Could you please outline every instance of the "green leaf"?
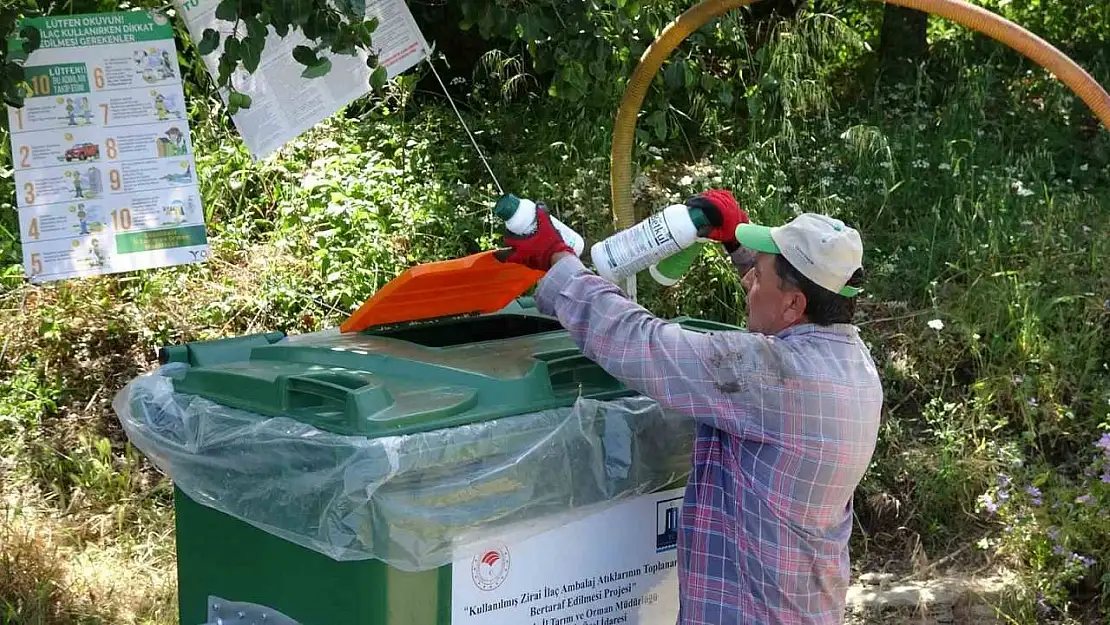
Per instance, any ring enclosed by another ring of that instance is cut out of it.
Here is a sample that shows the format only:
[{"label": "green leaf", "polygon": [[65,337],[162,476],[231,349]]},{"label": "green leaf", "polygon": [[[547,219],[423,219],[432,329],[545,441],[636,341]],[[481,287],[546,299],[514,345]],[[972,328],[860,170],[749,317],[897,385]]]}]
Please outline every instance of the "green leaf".
[{"label": "green leaf", "polygon": [[376,32],[379,25],[379,21],[376,17],[363,21],[359,26],[358,33],[363,42],[369,46],[371,42],[373,33]]},{"label": "green leaf", "polygon": [[284,37],[288,33],[292,18],[287,1],[283,0],[270,5],[270,16],[269,23],[274,29],[279,36]]},{"label": "green leaf", "polygon": [[218,85],[222,86],[227,85],[231,74],[236,65],[236,61],[229,59],[225,51],[225,53],[221,55],[218,66],[219,74],[217,81]]},{"label": "green leaf", "polygon": [[267,37],[268,31],[265,25],[258,19],[253,17],[252,17],[246,20],[248,36],[250,38],[264,41]]},{"label": "green leaf", "polygon": [[198,45],[198,52],[203,56],[210,54],[218,48],[220,41],[220,33],[214,29],[209,28],[204,30],[202,38]]},{"label": "green leaf", "polygon": [[699,74],[693,64],[684,64],[685,70],[685,86],[688,90],[694,88],[699,79]]},{"label": "green leaf", "polygon": [[293,12],[292,17],[293,23],[298,26],[302,26],[307,23],[313,14],[313,5],[312,0],[293,0]]},{"label": "green leaf", "polygon": [[237,0],[221,0],[216,9],[215,16],[219,19],[224,21],[233,22],[237,19],[238,4]]},{"label": "green leaf", "polygon": [[23,49],[24,53],[29,54],[39,48],[41,44],[41,34],[38,28],[31,26],[25,26],[20,31],[20,36],[24,41]]},{"label": "green leaf", "polygon": [[253,37],[249,37],[243,41],[241,49],[243,66],[247,71],[252,73],[257,70],[265,43],[265,39],[257,39]]},{"label": "green leaf", "polygon": [[747,98],[749,114],[752,119],[758,120],[762,118],[763,110],[763,102],[762,95],[757,91]]},{"label": "green leaf", "polygon": [[298,45],[293,49],[292,54],[293,58],[302,64],[310,67],[317,64],[319,60],[315,52],[309,47],[302,45]]},{"label": "green leaf", "polygon": [[327,74],[331,70],[332,65],[330,60],[326,58],[321,58],[317,64],[307,67],[302,73],[302,77],[307,78],[318,78]]},{"label": "green leaf", "polygon": [[664,73],[664,81],[666,86],[671,89],[678,89],[684,85],[685,71],[685,67],[682,62],[676,60],[669,64]]},{"label": "green leaf", "polygon": [[388,72],[385,67],[378,66],[370,76],[370,86],[376,91],[380,91],[384,88],[388,81]]},{"label": "green leaf", "polygon": [[23,82],[26,78],[24,68],[20,65],[10,61],[6,66],[6,71],[12,82],[16,83]]},{"label": "green leaf", "polygon": [[649,116],[648,121],[655,133],[656,138],[661,141],[666,140],[668,133],[666,112],[661,110],[660,110],[653,113]]},{"label": "green leaf", "polygon": [[233,36],[225,39],[224,46],[224,54],[231,62],[238,62],[242,57],[242,45],[239,39]]}]

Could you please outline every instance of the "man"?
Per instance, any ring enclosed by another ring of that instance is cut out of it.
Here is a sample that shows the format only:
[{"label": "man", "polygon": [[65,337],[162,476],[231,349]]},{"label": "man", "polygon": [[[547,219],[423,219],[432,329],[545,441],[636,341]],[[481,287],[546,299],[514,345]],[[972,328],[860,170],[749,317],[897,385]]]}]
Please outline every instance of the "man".
[{"label": "man", "polygon": [[751,225],[728,191],[710,191],[687,202],[706,209],[716,227],[708,237],[725,245],[742,272],[748,307],[748,331],[701,334],[658,319],[628,299],[613,284],[588,271],[554,230],[546,213],[539,212],[537,232],[527,238],[506,237],[514,252],[508,260],[548,272],[539,284],[536,299],[541,312],[557,317],[586,355],[627,386],[696,421],[696,441],[679,525],[679,625],[840,624],[850,575],[848,543],[852,528],[852,496],[874,452],[883,394],[875,364],[851,322],[862,269],[862,244],[858,233],[837,220],[808,213],[777,229]]}]

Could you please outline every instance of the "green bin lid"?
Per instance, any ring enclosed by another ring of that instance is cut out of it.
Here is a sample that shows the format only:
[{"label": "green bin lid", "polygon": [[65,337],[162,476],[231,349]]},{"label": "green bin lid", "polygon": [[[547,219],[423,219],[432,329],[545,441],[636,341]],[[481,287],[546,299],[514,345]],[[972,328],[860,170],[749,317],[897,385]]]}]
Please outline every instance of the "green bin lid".
[{"label": "green bin lid", "polygon": [[[167,351],[167,360],[187,362],[193,366],[172,373],[175,390],[262,415],[288,417],[334,433],[375,437],[425,431],[572,405],[580,396],[606,400],[632,393],[582,354],[556,319],[535,313],[527,301],[497,313],[445,320],[434,320],[355,333],[328,331],[281,340],[274,334],[189,344]],[[682,324],[697,331],[732,328],[683,318]]]}]

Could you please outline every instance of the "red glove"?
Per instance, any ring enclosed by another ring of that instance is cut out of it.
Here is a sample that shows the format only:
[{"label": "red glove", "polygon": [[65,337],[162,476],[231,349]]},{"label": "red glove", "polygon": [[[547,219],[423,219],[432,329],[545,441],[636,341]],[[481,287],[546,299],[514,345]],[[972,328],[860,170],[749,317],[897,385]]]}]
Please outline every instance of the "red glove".
[{"label": "red glove", "polygon": [[546,271],[550,269],[552,258],[557,252],[568,252],[573,254],[574,250],[567,244],[559,233],[554,227],[546,211],[541,205],[537,205],[536,214],[537,227],[536,232],[526,237],[520,237],[513,235],[506,235],[505,242],[514,251],[505,261],[521,264],[539,271]]},{"label": "red glove", "polygon": [[746,212],[739,207],[731,192],[727,190],[710,190],[688,200],[685,205],[702,210],[715,228],[708,233],[707,238],[723,243],[727,247],[736,246],[736,228],[742,223],[749,223],[749,218]]}]

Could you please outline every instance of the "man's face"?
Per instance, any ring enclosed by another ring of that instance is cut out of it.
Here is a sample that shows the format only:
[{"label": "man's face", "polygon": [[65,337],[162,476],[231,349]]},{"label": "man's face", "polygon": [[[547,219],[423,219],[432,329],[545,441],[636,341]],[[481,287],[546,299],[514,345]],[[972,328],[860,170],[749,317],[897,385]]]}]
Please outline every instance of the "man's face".
[{"label": "man's face", "polygon": [[799,290],[783,282],[776,269],[775,255],[758,253],[752,268],[743,276],[742,285],[745,290],[748,308],[748,330],[769,335],[774,335],[789,327],[804,321],[804,314],[806,303],[804,294]]}]

